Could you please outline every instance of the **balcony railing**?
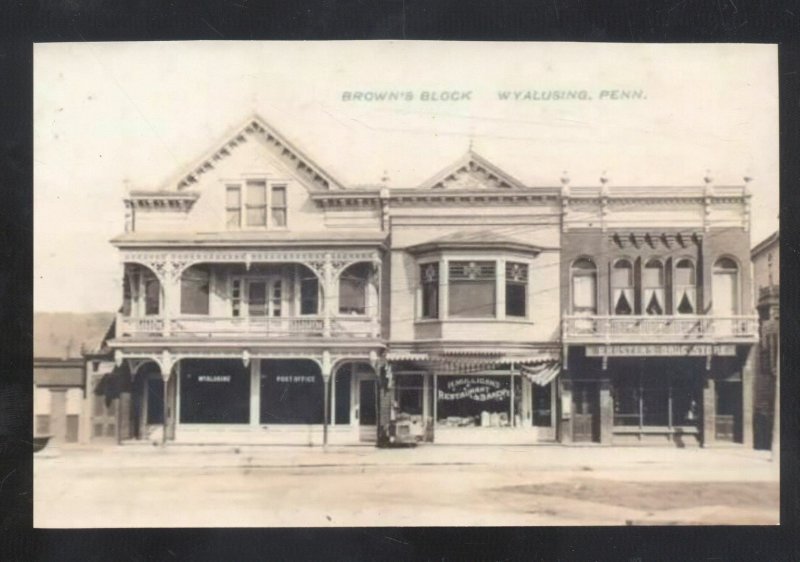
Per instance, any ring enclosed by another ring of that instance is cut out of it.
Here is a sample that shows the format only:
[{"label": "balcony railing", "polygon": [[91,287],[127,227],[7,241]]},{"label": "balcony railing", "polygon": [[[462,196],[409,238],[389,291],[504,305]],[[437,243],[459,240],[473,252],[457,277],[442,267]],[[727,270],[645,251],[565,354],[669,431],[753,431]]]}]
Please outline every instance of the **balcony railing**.
[{"label": "balcony railing", "polygon": [[[133,317],[119,316],[117,320],[117,336],[122,338],[131,337],[187,337],[205,339],[232,337],[256,338],[261,337],[298,337],[326,337],[326,323],[323,317],[317,316],[291,317],[232,317],[186,316],[167,319],[162,317]],[[364,316],[332,317],[328,332],[331,337],[377,337],[379,333],[379,319]]]},{"label": "balcony railing", "polygon": [[615,342],[648,341],[714,341],[718,340],[733,341],[752,341],[758,338],[758,316],[731,316],[727,317],[709,316],[566,316],[563,321],[563,337],[565,341]]}]

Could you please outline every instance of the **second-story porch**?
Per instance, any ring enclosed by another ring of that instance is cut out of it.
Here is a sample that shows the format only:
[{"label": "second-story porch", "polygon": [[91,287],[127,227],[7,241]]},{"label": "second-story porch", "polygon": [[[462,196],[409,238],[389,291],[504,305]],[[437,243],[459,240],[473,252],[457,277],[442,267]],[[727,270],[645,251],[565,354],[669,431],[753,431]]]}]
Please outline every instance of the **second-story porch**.
[{"label": "second-story porch", "polygon": [[601,343],[753,343],[758,339],[758,316],[670,315],[572,315],[563,317],[562,332],[563,342],[568,344]]},{"label": "second-story porch", "polygon": [[380,294],[381,272],[380,250],[376,248],[343,249],[263,250],[238,249],[160,250],[124,251],[123,306],[117,317],[117,340],[132,342],[157,338],[173,341],[219,341],[226,340],[259,341],[315,338],[379,338],[381,331]]}]

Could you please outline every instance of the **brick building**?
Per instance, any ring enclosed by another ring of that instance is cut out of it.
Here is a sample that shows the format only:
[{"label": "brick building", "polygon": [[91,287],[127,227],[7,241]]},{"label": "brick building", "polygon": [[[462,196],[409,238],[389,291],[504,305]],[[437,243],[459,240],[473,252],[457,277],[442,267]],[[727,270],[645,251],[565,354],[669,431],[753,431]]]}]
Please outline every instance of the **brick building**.
[{"label": "brick building", "polygon": [[590,441],[613,444],[671,441],[680,446],[729,442],[752,444],[752,392],[757,325],[753,312],[749,254],[749,194],[746,186],[715,186],[709,176],[702,187],[614,187],[603,177],[599,187],[564,187],[561,264],[562,293],[564,372],[560,378],[562,442]]}]

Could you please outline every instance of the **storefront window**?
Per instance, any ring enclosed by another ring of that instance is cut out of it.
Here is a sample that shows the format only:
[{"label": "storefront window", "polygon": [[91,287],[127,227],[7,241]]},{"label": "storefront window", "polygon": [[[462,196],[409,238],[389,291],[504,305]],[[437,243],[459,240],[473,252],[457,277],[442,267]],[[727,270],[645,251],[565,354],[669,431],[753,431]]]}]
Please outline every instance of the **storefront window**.
[{"label": "storefront window", "polygon": [[250,387],[250,375],[249,368],[244,367],[241,360],[201,360],[185,359],[180,362],[180,423],[216,424],[244,424],[249,422]]},{"label": "storefront window", "polygon": [[318,365],[311,361],[295,360],[262,360],[261,365],[261,375],[260,399],[261,404],[260,423],[265,424],[322,424],[324,417],[324,384]]},{"label": "storefront window", "polygon": [[454,317],[494,317],[496,308],[496,263],[492,261],[454,261],[449,263],[449,316]]},{"label": "storefront window", "polygon": [[672,372],[654,365],[640,373],[630,372],[617,374],[613,382],[614,412],[614,425],[640,427],[644,426],[655,427],[696,426],[699,421],[701,390],[696,380],[692,377],[680,372]]},{"label": "storefront window", "polygon": [[332,394],[335,396],[335,401],[334,424],[350,424],[351,394],[351,382],[352,378],[351,365],[349,364],[344,366],[337,371],[335,383],[335,393]]},{"label": "storefront window", "polygon": [[442,376],[438,378],[437,399],[437,423],[449,427],[507,427],[511,425],[511,389],[509,376]]},{"label": "storefront window", "polygon": [[397,377],[396,382],[396,393],[398,405],[398,410],[401,415],[416,416],[421,416],[423,412],[423,375],[402,375]]}]

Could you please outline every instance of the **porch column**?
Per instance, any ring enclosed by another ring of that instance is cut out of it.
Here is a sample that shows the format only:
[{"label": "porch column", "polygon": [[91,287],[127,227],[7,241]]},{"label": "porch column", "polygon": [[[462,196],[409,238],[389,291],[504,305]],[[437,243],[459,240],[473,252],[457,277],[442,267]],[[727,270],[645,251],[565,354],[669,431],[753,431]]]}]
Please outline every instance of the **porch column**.
[{"label": "porch column", "polygon": [[565,380],[563,376],[559,378],[560,395],[561,397],[559,412],[560,417],[559,424],[561,430],[560,441],[563,443],[572,443],[572,385],[571,381]]},{"label": "porch column", "polygon": [[119,363],[117,367],[117,373],[120,390],[117,407],[117,440],[118,444],[132,437],[131,418],[131,394],[132,376],[129,361],[121,359],[121,355],[119,355]]},{"label": "porch column", "polygon": [[709,374],[705,374],[706,378],[703,390],[703,432],[702,439],[703,447],[713,446],[715,439],[715,423],[716,419],[715,398],[715,381]]},{"label": "porch column", "polygon": [[372,282],[375,289],[374,292],[374,301],[371,307],[371,331],[373,337],[378,337],[381,332],[380,320],[381,316],[382,284],[382,271],[381,262],[377,261],[372,263],[373,269],[373,277]]},{"label": "porch column", "polygon": [[741,381],[742,387],[742,444],[748,448],[753,448],[753,416],[754,398],[755,360],[755,350],[756,346],[750,346],[747,350],[747,357],[742,369]]},{"label": "porch column", "polygon": [[161,316],[163,317],[163,334],[168,337],[171,332],[171,319],[180,315],[181,284],[180,282],[181,276],[178,274],[174,276],[170,275],[164,275],[160,281],[162,284],[162,289],[164,296],[164,301],[162,304]]},{"label": "porch column", "polygon": [[177,362],[176,360],[168,350],[163,350],[158,362],[163,383],[163,414],[162,419],[163,423],[162,434],[162,446],[166,445],[169,429],[169,420],[172,414],[170,406],[170,399],[169,386],[170,378],[173,367]]},{"label": "porch column", "polygon": [[324,414],[323,421],[323,446],[327,446],[328,438],[328,424],[329,412],[330,390],[330,382],[332,369],[330,351],[323,351],[321,366],[321,371],[324,384],[324,406],[323,410]]},{"label": "porch column", "polygon": [[601,444],[611,444],[613,435],[613,400],[611,392],[611,383],[609,379],[605,379],[600,382],[600,394],[599,398],[600,404],[600,440]]},{"label": "porch column", "polygon": [[323,291],[324,295],[323,310],[323,334],[326,338],[331,336],[331,328],[332,318],[335,313],[335,307],[338,306],[338,293],[335,281],[331,254],[327,252],[323,266]]}]

